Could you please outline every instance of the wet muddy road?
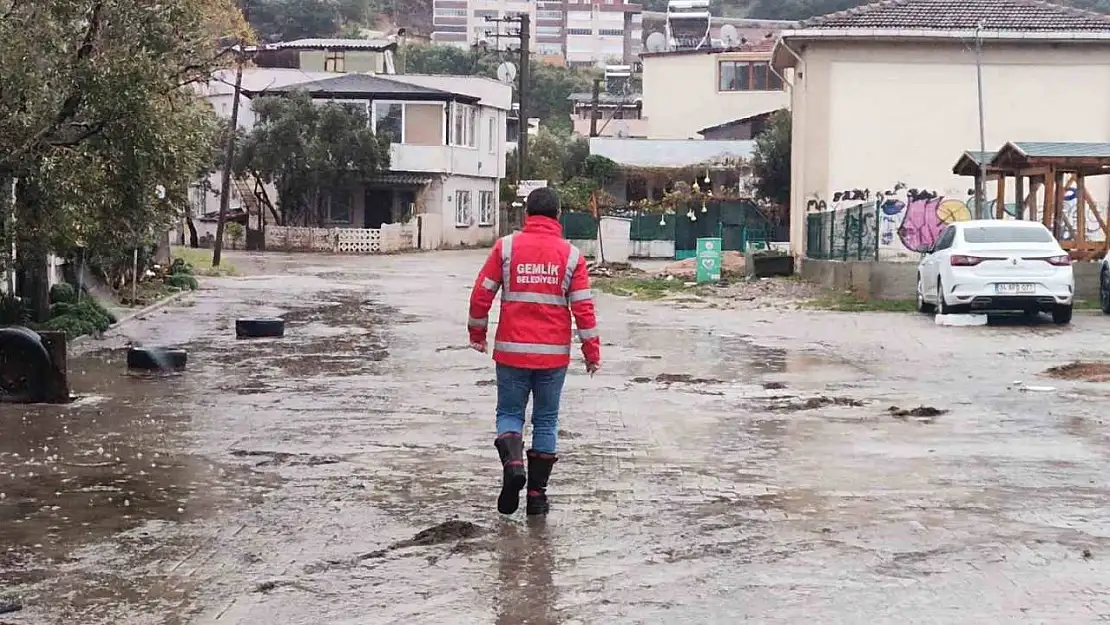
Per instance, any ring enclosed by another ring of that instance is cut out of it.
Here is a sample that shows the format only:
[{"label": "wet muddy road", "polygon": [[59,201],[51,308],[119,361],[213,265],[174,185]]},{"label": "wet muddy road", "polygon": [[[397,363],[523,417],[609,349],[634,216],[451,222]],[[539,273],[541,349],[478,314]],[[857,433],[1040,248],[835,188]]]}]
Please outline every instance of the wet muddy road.
[{"label": "wet muddy road", "polygon": [[[499,469],[492,444],[493,370],[487,357],[465,350],[465,303],[481,252],[457,252],[362,259],[303,255],[233,256],[246,277],[205,281],[203,291],[76,350],[73,385],[83,399],[65,407],[0,408],[0,607],[23,608],[0,616],[0,624],[357,624],[792,623],[1090,623],[1110,620],[1109,444],[1105,384],[1042,378],[1044,369],[1078,359],[1105,360],[1110,319],[1084,314],[1069,328],[1017,325],[946,329],[914,315],[695,310],[597,296],[606,367],[591,379],[577,360],[568,378],[561,429],[561,459],[552,478],[553,514],[544,522],[500,518],[493,509]],[[121,375],[126,341],[186,346],[191,361],[188,373],[156,379]],[[244,342],[233,339],[237,316],[285,314],[287,338]]]}]

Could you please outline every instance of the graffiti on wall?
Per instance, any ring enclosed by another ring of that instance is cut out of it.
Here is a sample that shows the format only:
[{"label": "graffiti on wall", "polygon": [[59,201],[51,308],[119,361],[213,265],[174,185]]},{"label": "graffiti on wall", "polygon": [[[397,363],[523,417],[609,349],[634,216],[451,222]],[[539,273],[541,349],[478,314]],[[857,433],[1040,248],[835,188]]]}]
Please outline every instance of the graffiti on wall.
[{"label": "graffiti on wall", "polygon": [[[888,253],[921,253],[930,249],[948,224],[975,219],[993,219],[998,204],[994,198],[978,203],[972,190],[949,190],[944,193],[922,188],[911,188],[900,182],[887,190],[852,189],[833,193],[827,201],[815,195],[807,199],[807,212],[835,211],[858,208],[862,205],[874,206],[877,214],[878,240],[879,249]],[[1077,190],[1073,184],[1065,193],[1063,211],[1065,219],[1060,235],[1061,240],[1074,240],[1078,209]],[[1103,240],[1105,236],[1094,207],[1088,205],[1084,228],[1087,240]],[[1021,214],[1021,203],[1012,201],[1003,206],[1003,218],[1018,218]]]}]

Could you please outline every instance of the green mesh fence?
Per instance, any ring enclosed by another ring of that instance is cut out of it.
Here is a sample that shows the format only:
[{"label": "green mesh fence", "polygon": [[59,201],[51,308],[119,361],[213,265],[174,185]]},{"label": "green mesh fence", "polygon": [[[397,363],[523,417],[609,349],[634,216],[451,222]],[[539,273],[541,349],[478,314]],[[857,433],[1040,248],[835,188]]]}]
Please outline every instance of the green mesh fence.
[{"label": "green mesh fence", "polygon": [[877,204],[872,203],[864,203],[857,206],[807,215],[806,242],[806,256],[814,259],[847,260],[875,260],[878,254],[879,230],[880,223]]},{"label": "green mesh fence", "polygon": [[564,238],[574,240],[589,240],[596,239],[597,235],[597,223],[593,216],[589,213],[583,212],[564,211],[561,215],[560,220],[563,228]]}]

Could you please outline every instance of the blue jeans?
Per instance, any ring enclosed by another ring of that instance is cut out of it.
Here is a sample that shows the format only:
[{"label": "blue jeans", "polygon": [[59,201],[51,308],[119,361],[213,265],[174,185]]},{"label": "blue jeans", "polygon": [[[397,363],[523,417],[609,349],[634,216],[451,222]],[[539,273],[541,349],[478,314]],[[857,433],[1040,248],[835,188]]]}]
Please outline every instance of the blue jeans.
[{"label": "blue jeans", "polygon": [[496,426],[498,436],[511,432],[523,434],[526,410],[530,394],[533,398],[532,425],[533,429],[532,448],[539,452],[556,454],[559,405],[567,368],[541,369],[526,369],[496,364],[497,393]]}]

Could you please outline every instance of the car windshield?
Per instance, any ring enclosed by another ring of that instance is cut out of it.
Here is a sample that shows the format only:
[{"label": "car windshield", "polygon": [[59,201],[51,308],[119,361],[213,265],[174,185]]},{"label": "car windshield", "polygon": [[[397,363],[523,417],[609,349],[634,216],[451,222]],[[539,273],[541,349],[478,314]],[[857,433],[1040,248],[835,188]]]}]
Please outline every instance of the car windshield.
[{"label": "car windshield", "polygon": [[963,233],[964,239],[967,243],[1050,243],[1055,242],[1048,229],[1029,227],[979,227],[977,228],[966,228]]}]

